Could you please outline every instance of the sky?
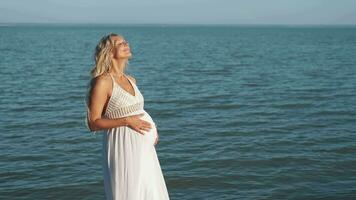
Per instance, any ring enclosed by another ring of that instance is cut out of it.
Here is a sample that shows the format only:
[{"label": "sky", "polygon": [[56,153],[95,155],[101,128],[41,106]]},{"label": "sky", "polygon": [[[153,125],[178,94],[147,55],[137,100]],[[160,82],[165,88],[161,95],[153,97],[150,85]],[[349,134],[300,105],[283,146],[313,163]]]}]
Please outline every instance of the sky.
[{"label": "sky", "polygon": [[92,23],[155,24],[307,24],[339,25],[350,24],[356,25],[356,0],[125,0],[127,1],[119,0],[0,0],[0,23]]}]

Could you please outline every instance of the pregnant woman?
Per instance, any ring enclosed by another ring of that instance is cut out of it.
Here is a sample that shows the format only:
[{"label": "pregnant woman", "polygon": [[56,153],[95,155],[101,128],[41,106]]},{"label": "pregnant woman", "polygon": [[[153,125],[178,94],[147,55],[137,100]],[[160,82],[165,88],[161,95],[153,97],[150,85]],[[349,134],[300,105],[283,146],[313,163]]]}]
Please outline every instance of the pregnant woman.
[{"label": "pregnant woman", "polygon": [[106,199],[111,200],[168,200],[169,197],[164,178],[156,152],[155,147],[158,141],[158,134],[156,125],[149,114],[144,109],[144,98],[137,86],[135,78],[129,75],[125,74],[125,68],[131,55],[129,45],[122,35],[111,33],[101,39],[95,50],[95,66],[91,72],[91,86],[87,98],[87,123],[88,127],[91,131],[108,130],[103,135],[103,155],[104,183]]}]

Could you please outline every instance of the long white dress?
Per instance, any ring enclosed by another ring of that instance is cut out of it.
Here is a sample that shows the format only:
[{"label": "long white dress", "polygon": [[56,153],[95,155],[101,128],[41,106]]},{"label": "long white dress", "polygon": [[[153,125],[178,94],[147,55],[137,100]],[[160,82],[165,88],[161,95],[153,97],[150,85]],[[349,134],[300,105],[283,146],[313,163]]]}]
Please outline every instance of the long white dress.
[{"label": "long white dress", "polygon": [[103,135],[103,165],[105,194],[107,200],[169,200],[169,196],[154,144],[157,134],[157,129],[155,124],[150,115],[144,109],[144,98],[135,83],[128,79],[135,91],[135,95],[130,94],[119,85],[110,74],[113,82],[113,90],[105,112],[104,117],[109,119],[118,118],[144,113],[141,119],[148,121],[152,124],[152,128],[143,135],[137,132],[133,129],[127,126],[121,126],[109,129]]}]

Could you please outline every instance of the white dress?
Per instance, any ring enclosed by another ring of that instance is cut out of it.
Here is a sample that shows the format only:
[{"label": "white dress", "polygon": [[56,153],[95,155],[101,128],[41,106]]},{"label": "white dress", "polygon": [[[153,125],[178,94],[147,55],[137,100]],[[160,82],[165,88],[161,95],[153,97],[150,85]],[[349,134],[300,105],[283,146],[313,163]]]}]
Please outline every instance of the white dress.
[{"label": "white dress", "polygon": [[117,118],[144,113],[141,119],[148,121],[152,124],[152,128],[143,135],[137,132],[133,129],[127,126],[121,126],[109,129],[103,135],[103,165],[105,194],[107,200],[169,200],[169,196],[154,144],[157,134],[156,126],[151,117],[144,109],[144,98],[135,83],[128,79],[135,91],[135,96],[123,89],[114,79],[110,73],[113,83],[113,90],[104,115],[105,118]]}]

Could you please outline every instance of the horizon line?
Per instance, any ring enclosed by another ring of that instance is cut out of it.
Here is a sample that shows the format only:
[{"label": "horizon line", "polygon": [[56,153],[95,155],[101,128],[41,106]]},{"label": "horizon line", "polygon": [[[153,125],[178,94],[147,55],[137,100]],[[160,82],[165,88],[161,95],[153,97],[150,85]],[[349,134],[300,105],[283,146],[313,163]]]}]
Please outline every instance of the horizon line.
[{"label": "horizon line", "polygon": [[352,24],[348,23],[343,24],[337,23],[339,24],[324,24],[310,23],[306,24],[300,23],[290,23],[292,24],[284,23],[158,23],[160,22],[152,23],[123,23],[117,22],[119,23],[113,22],[0,22],[0,26],[9,25],[136,25],[140,26],[155,25],[164,25],[173,26],[177,25],[190,26],[188,25],[195,26],[200,26],[198,25],[207,26],[211,26],[209,25],[218,26],[356,26],[356,24]]}]

